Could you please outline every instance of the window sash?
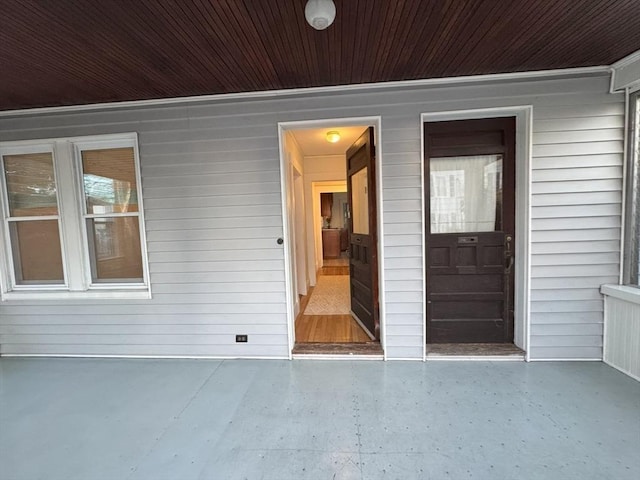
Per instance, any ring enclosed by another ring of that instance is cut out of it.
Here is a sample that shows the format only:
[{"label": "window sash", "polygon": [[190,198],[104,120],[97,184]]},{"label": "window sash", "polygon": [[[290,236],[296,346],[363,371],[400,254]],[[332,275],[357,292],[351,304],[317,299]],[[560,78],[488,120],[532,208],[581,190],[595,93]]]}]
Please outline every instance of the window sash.
[{"label": "window sash", "polygon": [[[66,283],[65,271],[62,252],[60,224],[57,218],[46,218],[39,220],[30,219],[8,222],[9,244],[13,274],[13,285],[17,288],[34,288],[42,285],[49,286],[65,287]],[[50,228],[55,228],[55,236],[46,236],[51,233]],[[30,229],[37,223],[35,231]]]},{"label": "window sash", "polygon": [[[142,263],[142,249],[140,237],[140,220],[139,216],[113,217],[102,216],[97,218],[99,220],[136,218],[138,226],[137,234],[137,238],[129,237],[122,238],[122,243],[116,242],[112,244],[115,250],[112,258],[100,258],[99,253],[96,249],[97,245],[95,228],[97,224],[95,223],[96,218],[89,219],[85,219],[85,234],[87,241],[87,250],[89,259],[91,284],[92,286],[101,285],[101,286],[115,283],[131,285],[140,284],[144,284],[144,275]],[[141,275],[133,277],[101,276],[101,272],[106,275],[110,267],[116,270],[121,269],[127,266],[134,269],[140,268]],[[116,231],[118,227],[126,229],[127,225],[118,225],[112,224]],[[126,259],[125,266],[120,262]],[[112,265],[100,264],[101,261]],[[133,253],[133,257],[126,255]],[[140,262],[139,268],[136,262]]]},{"label": "window sash", "polygon": [[[2,206],[4,238],[3,250],[7,269],[6,276],[6,290],[66,290],[68,286],[67,272],[64,241],[60,216],[61,208],[58,184],[57,163],[54,144],[45,145],[26,145],[0,149],[0,182],[2,190]],[[36,155],[40,154],[50,154],[56,190],[56,199],[57,215],[12,216],[9,199],[9,187],[5,167],[5,157],[9,156],[30,155]],[[62,273],[63,277],[61,282],[44,280],[18,280],[15,258],[17,253],[16,248],[12,241],[11,224],[15,224],[35,221],[56,221],[57,223],[62,262]]]},{"label": "window sash", "polygon": [[[136,142],[130,141],[88,141],[75,143],[75,167],[78,174],[77,179],[82,219],[82,237],[84,245],[84,251],[87,267],[85,271],[85,280],[90,289],[101,289],[117,287],[122,288],[134,288],[148,285],[148,273],[146,251],[146,243],[142,213],[142,196],[140,191],[141,179],[138,152]],[[133,151],[133,158],[135,173],[136,189],[137,211],[133,212],[113,212],[96,214],[87,212],[87,193],[85,189],[83,161],[82,153],[94,150],[122,149],[130,147]],[[126,217],[138,217],[138,237],[140,244],[142,268],[142,280],[125,278],[121,279],[113,278],[111,281],[97,278],[97,260],[88,230],[87,220],[105,218],[122,218]]]}]

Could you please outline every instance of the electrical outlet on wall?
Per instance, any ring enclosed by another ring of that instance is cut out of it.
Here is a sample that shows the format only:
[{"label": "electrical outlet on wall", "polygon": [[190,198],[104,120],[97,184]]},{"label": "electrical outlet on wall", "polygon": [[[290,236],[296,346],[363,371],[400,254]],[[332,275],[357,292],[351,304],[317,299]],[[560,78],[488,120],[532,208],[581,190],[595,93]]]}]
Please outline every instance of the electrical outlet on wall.
[{"label": "electrical outlet on wall", "polygon": [[240,335],[236,335],[236,343],[247,343],[248,341],[248,335],[244,334],[238,334]]}]

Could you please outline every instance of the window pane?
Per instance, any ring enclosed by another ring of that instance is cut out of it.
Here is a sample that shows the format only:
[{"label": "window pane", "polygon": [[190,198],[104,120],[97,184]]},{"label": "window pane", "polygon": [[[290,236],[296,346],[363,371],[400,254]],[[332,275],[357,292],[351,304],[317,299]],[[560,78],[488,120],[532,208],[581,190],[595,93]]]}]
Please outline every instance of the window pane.
[{"label": "window pane", "polygon": [[112,217],[110,218],[101,218],[87,219],[87,223],[92,273],[93,283],[108,282],[143,282],[142,258],[139,231],[139,221],[137,217]]},{"label": "window pane", "polygon": [[134,151],[132,147],[111,149],[82,151],[82,162],[85,196],[87,212],[91,214],[100,214],[130,212],[138,212],[136,176],[135,172]]},{"label": "window pane", "polygon": [[34,154],[8,155],[3,157],[10,215],[11,217],[57,215],[58,211],[55,180],[52,153],[38,153]]},{"label": "window pane", "polygon": [[57,220],[36,220],[34,221],[18,221],[9,223],[12,253],[17,285],[42,284],[64,284],[64,279],[60,240]]},{"label": "window pane", "polygon": [[501,229],[502,209],[502,155],[480,155],[474,156],[435,158],[430,158],[430,205],[431,233],[451,233],[496,231]]},{"label": "window pane", "polygon": [[369,229],[368,190],[367,167],[364,168],[351,176],[352,211],[353,233],[366,235],[369,234]]}]

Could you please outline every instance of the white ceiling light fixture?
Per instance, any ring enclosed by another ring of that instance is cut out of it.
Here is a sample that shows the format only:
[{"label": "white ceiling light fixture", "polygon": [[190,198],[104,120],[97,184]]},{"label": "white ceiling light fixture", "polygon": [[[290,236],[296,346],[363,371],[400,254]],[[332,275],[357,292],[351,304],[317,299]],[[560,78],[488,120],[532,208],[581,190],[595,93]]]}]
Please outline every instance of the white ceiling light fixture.
[{"label": "white ceiling light fixture", "polygon": [[336,12],[336,8],[334,2],[331,0],[308,0],[305,9],[305,16],[308,23],[316,30],[324,30],[332,24],[335,18]]},{"label": "white ceiling light fixture", "polygon": [[341,137],[338,131],[330,131],[326,133],[326,138],[327,142],[332,143],[337,143],[340,139]]}]

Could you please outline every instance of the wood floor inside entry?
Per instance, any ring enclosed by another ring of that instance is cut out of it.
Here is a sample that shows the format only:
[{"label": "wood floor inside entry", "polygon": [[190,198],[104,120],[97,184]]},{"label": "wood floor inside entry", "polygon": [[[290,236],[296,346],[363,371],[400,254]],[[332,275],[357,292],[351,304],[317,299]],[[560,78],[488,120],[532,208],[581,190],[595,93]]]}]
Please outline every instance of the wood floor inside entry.
[{"label": "wood floor inside entry", "polygon": [[296,341],[302,343],[353,343],[370,342],[371,340],[353,318],[349,315],[301,315],[296,323]]},{"label": "wood floor inside entry", "polygon": [[[304,312],[308,302],[313,292],[313,287],[311,287],[307,295],[301,297],[301,308],[295,324],[296,332],[296,343],[363,343],[372,342],[369,337],[351,315],[305,315]],[[348,275],[349,271],[349,267],[343,266],[328,266],[321,269],[318,273],[319,276],[324,275]]]}]

